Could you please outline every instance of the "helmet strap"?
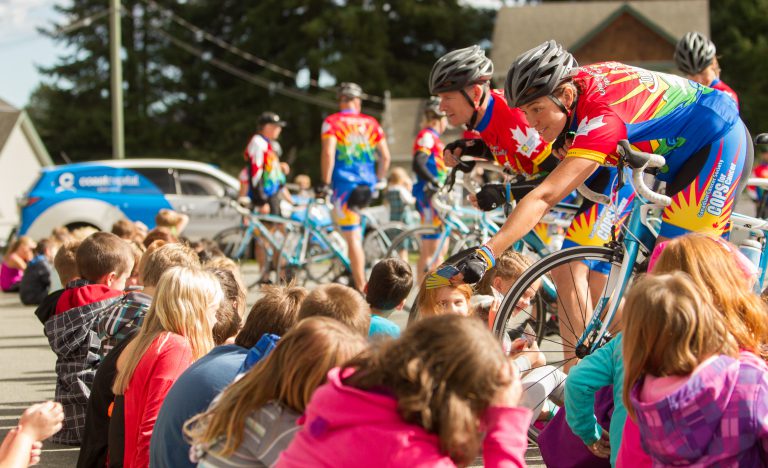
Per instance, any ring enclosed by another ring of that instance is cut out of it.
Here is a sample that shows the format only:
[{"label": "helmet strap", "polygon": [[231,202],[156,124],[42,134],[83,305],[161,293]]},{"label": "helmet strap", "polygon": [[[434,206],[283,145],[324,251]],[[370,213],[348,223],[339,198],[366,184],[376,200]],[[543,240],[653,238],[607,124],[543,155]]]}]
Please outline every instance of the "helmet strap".
[{"label": "helmet strap", "polygon": [[[565,113],[567,117],[566,122],[561,132],[555,140],[555,144],[561,141],[560,148],[564,144],[572,122],[573,112],[566,107],[559,98],[551,94],[547,96]],[[572,108],[575,108],[578,100],[578,96],[577,95],[572,104]],[[554,148],[554,144],[552,149],[560,149],[558,148]]]},{"label": "helmet strap", "polygon": [[464,89],[461,90],[462,95],[463,95],[469,104],[474,110],[474,111],[470,120],[466,125],[467,130],[473,130],[477,122],[478,112],[479,107],[484,103],[486,96],[486,91],[485,86],[482,86],[483,91],[479,102],[476,106],[474,102]]}]

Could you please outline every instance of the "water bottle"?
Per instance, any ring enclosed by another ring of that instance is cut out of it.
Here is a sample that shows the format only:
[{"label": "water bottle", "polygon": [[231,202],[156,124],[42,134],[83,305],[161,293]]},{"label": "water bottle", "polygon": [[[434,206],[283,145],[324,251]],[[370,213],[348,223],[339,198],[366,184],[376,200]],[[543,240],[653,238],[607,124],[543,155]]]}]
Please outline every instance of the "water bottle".
[{"label": "water bottle", "polygon": [[755,266],[758,270],[760,266],[760,261],[762,253],[762,244],[752,235],[748,238],[743,240],[739,245],[739,249]]}]

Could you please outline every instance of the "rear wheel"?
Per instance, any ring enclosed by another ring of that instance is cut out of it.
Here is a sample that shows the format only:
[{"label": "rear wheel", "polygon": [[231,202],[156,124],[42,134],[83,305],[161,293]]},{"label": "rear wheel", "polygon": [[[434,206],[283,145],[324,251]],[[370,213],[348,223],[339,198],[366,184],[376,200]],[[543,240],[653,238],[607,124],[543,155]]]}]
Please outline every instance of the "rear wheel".
[{"label": "rear wheel", "polygon": [[[289,233],[279,254],[276,271],[277,281],[281,283],[294,283],[301,286],[311,283],[320,284],[335,282],[348,283],[348,271],[341,259],[335,252],[346,252],[346,243],[340,234],[333,229],[322,235],[311,232],[305,238],[304,229]],[[304,256],[299,250],[301,246],[305,249]]]},{"label": "rear wheel", "polygon": [[375,229],[371,229],[366,232],[363,242],[363,248],[365,253],[366,267],[370,268],[380,260],[387,257],[387,253],[394,240],[401,234],[409,229],[403,222],[389,222]]},{"label": "rear wheel", "polygon": [[236,226],[226,229],[213,236],[213,240],[227,257],[234,260],[242,260],[254,258],[254,253],[255,241],[251,235],[246,238],[247,226]]}]

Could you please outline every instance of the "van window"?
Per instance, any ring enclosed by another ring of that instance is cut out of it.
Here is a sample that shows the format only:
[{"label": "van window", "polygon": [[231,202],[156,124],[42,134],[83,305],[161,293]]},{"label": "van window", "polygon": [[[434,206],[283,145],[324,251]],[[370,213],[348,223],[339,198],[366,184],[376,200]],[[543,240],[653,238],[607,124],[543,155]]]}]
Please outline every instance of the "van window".
[{"label": "van window", "polygon": [[134,168],[133,170],[139,173],[157,186],[159,190],[166,194],[176,194],[177,192],[174,178],[173,177],[173,169],[167,168]]},{"label": "van window", "polygon": [[187,170],[178,170],[178,177],[182,195],[205,196],[211,196],[220,198],[225,195],[225,189],[221,181],[207,174],[199,172]]}]

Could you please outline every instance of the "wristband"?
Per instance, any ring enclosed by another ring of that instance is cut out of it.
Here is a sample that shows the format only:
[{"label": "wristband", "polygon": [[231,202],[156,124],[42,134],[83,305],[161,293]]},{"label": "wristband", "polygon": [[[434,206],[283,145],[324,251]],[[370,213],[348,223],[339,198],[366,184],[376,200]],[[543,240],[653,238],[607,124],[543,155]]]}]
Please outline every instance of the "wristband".
[{"label": "wristband", "polygon": [[477,249],[478,254],[483,257],[490,269],[495,266],[495,257],[493,252],[488,245],[483,245]]}]

